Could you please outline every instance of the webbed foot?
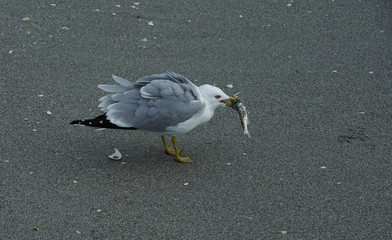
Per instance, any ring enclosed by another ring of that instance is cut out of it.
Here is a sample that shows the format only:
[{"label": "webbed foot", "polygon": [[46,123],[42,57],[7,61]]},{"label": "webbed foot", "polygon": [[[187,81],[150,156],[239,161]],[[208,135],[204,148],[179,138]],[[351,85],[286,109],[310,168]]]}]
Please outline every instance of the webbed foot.
[{"label": "webbed foot", "polygon": [[188,157],[184,157],[176,156],[176,161],[184,163],[191,163],[194,161],[192,160]]}]

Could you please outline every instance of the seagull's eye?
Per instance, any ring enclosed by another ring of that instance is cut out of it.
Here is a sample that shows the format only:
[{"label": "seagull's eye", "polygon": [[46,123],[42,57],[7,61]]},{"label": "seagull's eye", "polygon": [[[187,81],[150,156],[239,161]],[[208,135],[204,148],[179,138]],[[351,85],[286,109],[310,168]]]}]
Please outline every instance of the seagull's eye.
[{"label": "seagull's eye", "polygon": [[222,97],[220,95],[216,95],[215,98],[218,99]]}]

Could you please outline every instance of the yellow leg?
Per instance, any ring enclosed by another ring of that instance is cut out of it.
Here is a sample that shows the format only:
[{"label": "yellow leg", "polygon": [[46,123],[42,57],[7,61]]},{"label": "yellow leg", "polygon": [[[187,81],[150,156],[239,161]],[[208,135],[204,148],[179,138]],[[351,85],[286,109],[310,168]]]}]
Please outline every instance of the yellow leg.
[{"label": "yellow leg", "polygon": [[187,163],[193,162],[194,161],[189,158],[190,157],[185,157],[183,158],[179,156],[179,151],[176,144],[176,139],[173,135],[172,140],[175,152],[176,160],[180,162]]},{"label": "yellow leg", "polygon": [[165,137],[163,136],[161,136],[163,142],[164,148],[166,153],[172,155],[176,155],[175,151],[172,147],[168,147],[166,143]]}]

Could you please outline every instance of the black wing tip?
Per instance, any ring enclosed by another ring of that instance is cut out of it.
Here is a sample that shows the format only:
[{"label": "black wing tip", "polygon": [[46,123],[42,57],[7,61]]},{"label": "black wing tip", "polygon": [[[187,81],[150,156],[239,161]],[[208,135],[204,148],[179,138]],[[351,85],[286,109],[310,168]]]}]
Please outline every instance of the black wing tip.
[{"label": "black wing tip", "polygon": [[75,125],[93,127],[103,128],[114,129],[122,129],[133,130],[137,130],[136,128],[132,127],[120,127],[112,123],[108,120],[106,118],[105,114],[103,114],[93,119],[79,120],[74,120],[70,122],[70,124]]},{"label": "black wing tip", "polygon": [[70,124],[75,125],[80,124],[82,120],[72,120],[74,121],[70,122]]}]

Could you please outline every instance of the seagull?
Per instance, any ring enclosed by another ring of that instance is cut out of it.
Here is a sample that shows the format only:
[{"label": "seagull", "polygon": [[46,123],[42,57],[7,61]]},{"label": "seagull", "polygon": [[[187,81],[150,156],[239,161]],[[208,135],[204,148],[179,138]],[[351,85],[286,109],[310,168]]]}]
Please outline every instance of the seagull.
[{"label": "seagull", "polygon": [[[194,162],[188,157],[180,157],[176,137],[187,133],[196,127],[209,121],[213,116],[215,110],[220,106],[232,108],[236,99],[227,95],[220,89],[214,86],[206,84],[198,87],[184,76],[171,72],[155,74],[138,79],[135,83],[114,75],[111,77],[120,85],[98,85],[99,88],[111,94],[99,98],[100,104],[97,106],[105,113],[93,119],[81,120],[74,120],[70,124],[102,128],[135,130],[139,130],[145,132],[160,135],[163,142],[164,149],[167,154],[174,155],[176,160],[183,163]],[[174,148],[168,146],[164,137],[171,137]]]}]

